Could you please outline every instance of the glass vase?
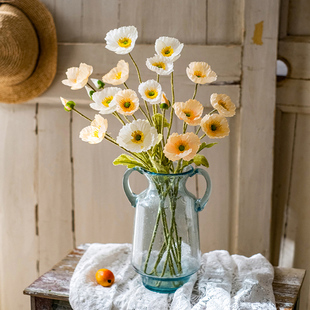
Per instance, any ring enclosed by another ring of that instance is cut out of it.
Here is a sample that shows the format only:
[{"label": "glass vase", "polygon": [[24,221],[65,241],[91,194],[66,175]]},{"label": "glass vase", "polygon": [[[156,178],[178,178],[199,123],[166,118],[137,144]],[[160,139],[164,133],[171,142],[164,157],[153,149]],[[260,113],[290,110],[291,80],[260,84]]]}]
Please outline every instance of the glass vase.
[{"label": "glass vase", "polygon": [[[199,168],[195,169],[189,165],[185,172],[177,174],[159,174],[150,172],[140,168],[129,169],[124,173],[123,184],[124,190],[132,206],[136,208],[132,253],[132,264],[135,270],[141,275],[144,286],[153,291],[161,293],[172,293],[189,280],[190,276],[199,270],[200,264],[200,252],[199,235],[198,212],[204,208],[209,198],[211,190],[211,181],[208,173],[204,170]],[[189,177],[192,177],[197,174],[201,174],[205,179],[207,183],[206,191],[202,198],[198,199],[186,189],[186,182]],[[134,194],[131,189],[129,183],[129,175],[135,170],[144,175],[147,179],[149,183],[149,187],[138,195]]]}]

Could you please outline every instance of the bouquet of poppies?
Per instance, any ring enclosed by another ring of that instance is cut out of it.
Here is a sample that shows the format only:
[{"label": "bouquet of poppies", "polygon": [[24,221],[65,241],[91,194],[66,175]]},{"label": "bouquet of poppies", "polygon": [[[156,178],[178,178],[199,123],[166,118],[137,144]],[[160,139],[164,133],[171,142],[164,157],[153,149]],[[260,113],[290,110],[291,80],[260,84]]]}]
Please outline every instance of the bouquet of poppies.
[{"label": "bouquet of poppies", "polygon": [[[126,152],[114,160],[114,165],[124,165],[130,168],[135,167],[140,167],[152,172],[169,174],[182,172],[185,167],[190,164],[202,165],[208,167],[208,162],[204,155],[199,154],[204,148],[212,147],[215,143],[207,143],[202,141],[206,136],[212,139],[226,137],[229,133],[229,126],[226,118],[235,115],[235,106],[228,95],[213,93],[210,99],[214,109],[209,113],[203,116],[203,106],[196,98],[198,85],[210,83],[217,79],[217,75],[206,62],[191,62],[186,69],[187,76],[194,83],[193,88],[194,92],[192,98],[184,102],[176,102],[173,75],[175,61],[181,56],[183,45],[177,39],[169,37],[161,37],[156,40],[155,45],[156,54],[146,60],[146,67],[155,73],[155,79],[143,81],[138,67],[131,53],[138,37],[138,30],[133,26],[128,26],[109,31],[105,37],[107,49],[121,55],[128,54],[136,69],[139,81],[138,92],[142,98],[138,96],[137,92],[129,88],[126,83],[129,76],[129,64],[124,60],[120,60],[115,67],[102,77],[102,80],[96,79],[91,79],[93,86],[89,83],[89,78],[93,71],[93,67],[84,63],[77,67],[69,68],[66,73],[67,79],[61,82],[75,90],[85,87],[91,100],[90,107],[99,113],[95,115],[94,120],[89,118],[77,110],[75,102],[60,97],[66,111],[75,111],[89,121],[90,125],[81,130],[80,137],[83,141],[93,144],[106,140],[116,145]],[[116,138],[112,137],[108,132],[108,121],[105,116],[111,114],[118,119],[122,126]],[[160,76],[166,76],[170,74],[171,99],[169,100],[160,82]],[[183,123],[183,133],[171,133],[174,115]],[[137,117],[138,111],[143,115],[143,119]],[[199,137],[200,129],[204,133]],[[106,83],[113,86],[106,88]],[[189,126],[193,128],[188,132]]]},{"label": "bouquet of poppies", "polygon": [[[155,73],[154,79],[143,81],[138,67],[131,53],[134,48],[138,35],[137,29],[133,26],[128,26],[109,31],[105,37],[107,49],[121,55],[128,54],[136,69],[139,81],[138,93],[126,85],[129,74],[129,65],[125,60],[121,60],[106,74],[100,79],[91,79],[93,86],[89,83],[89,78],[93,71],[93,67],[82,62],[79,67],[69,68],[66,73],[68,78],[62,82],[73,90],[85,87],[91,100],[90,107],[99,113],[92,120],[80,112],[73,101],[61,98],[65,111],[75,111],[91,123],[81,131],[79,136],[82,140],[91,144],[96,144],[105,140],[117,146],[126,152],[114,160],[114,165],[124,165],[130,168],[142,169],[155,173],[153,180],[160,200],[149,246],[143,255],[142,269],[144,274],[163,277],[167,276],[174,277],[182,275],[182,252],[184,241],[180,235],[176,218],[179,180],[172,182],[167,175],[182,173],[185,167],[191,164],[209,166],[208,162],[204,155],[199,154],[203,149],[211,147],[217,143],[209,143],[203,142],[204,138],[223,138],[229,134],[229,126],[226,117],[234,116],[236,108],[228,95],[213,93],[210,99],[213,110],[209,113],[203,116],[204,107],[196,98],[198,86],[204,84],[213,82],[217,79],[217,75],[206,62],[191,62],[186,69],[187,76],[193,83],[193,97],[185,101],[176,101],[173,75],[175,62],[181,55],[183,44],[173,37],[161,37],[156,40],[155,45],[156,54],[146,60],[146,67]],[[113,115],[121,123],[121,127],[116,138],[108,132],[108,121],[105,117],[109,114]],[[170,82],[171,96],[169,100],[164,88],[160,83],[160,77],[170,75]],[[183,123],[182,133],[171,133],[174,115]],[[160,247],[154,251],[154,244],[156,237],[160,243]],[[160,280],[156,286],[162,285]],[[106,84],[113,85],[106,88]],[[199,137],[200,129],[203,133]],[[162,228],[158,228],[161,221]],[[164,234],[157,238],[157,234]]]}]

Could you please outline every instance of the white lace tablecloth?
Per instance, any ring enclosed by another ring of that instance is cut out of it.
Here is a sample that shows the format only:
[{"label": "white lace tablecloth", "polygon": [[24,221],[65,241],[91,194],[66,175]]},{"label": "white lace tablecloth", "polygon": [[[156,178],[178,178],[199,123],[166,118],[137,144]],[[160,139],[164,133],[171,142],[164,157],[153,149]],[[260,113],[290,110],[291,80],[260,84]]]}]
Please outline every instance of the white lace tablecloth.
[{"label": "white lace tablecloth", "polygon": [[[163,310],[167,309],[176,310],[251,310],[276,310],[272,286],[274,272],[272,266],[260,253],[249,258],[238,255],[231,255],[226,251],[213,251],[202,255],[201,267],[197,274],[193,275],[187,283],[173,294],[161,294],[149,291],[143,285],[139,276],[131,266],[131,244],[92,244],[85,253],[78,264],[73,275],[70,285],[69,301],[74,310],[143,310]],[[115,283],[110,287],[103,287],[97,284],[95,277],[96,271],[102,268],[110,269],[115,274]]]}]

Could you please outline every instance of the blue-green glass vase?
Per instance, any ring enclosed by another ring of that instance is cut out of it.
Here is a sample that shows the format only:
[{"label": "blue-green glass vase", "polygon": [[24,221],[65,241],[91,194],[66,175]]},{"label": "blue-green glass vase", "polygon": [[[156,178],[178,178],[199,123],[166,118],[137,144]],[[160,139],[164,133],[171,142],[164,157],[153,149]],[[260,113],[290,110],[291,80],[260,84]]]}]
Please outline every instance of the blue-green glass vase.
[{"label": "blue-green glass vase", "polygon": [[[124,190],[132,206],[136,208],[135,219],[132,254],[132,264],[136,271],[141,275],[144,286],[153,291],[161,293],[173,293],[180,287],[189,280],[190,276],[197,272],[200,266],[200,250],[199,235],[198,212],[204,208],[209,198],[211,190],[211,181],[208,173],[204,170],[199,168],[195,169],[189,165],[184,173],[176,174],[159,174],[150,172],[140,168],[129,169],[125,172],[123,182]],[[205,179],[207,183],[206,191],[202,198],[198,199],[186,189],[186,181],[197,174],[201,174]],[[131,189],[129,183],[129,175],[135,170],[147,177],[149,184],[148,188],[138,195],[134,194]]]}]

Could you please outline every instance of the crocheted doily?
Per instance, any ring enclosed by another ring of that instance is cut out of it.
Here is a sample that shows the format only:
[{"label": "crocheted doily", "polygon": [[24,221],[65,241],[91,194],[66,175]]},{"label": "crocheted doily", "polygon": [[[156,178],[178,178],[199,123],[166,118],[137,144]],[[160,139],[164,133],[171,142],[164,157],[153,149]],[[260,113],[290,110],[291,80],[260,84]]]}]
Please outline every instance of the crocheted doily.
[{"label": "crocheted doily", "polygon": [[[71,280],[70,287],[69,301],[74,310],[158,310],[170,309],[175,310],[256,310],[276,310],[272,285],[274,273],[272,265],[260,253],[249,258],[238,255],[231,255],[226,251],[215,251],[203,254],[201,261],[201,267],[197,274],[193,275],[190,280],[173,294],[161,294],[149,291],[143,285],[139,276],[131,266],[131,244],[92,244],[85,253],[78,264]],[[115,283],[110,287],[103,287],[97,284],[95,277],[96,271],[102,268],[110,269],[115,274]]]}]

